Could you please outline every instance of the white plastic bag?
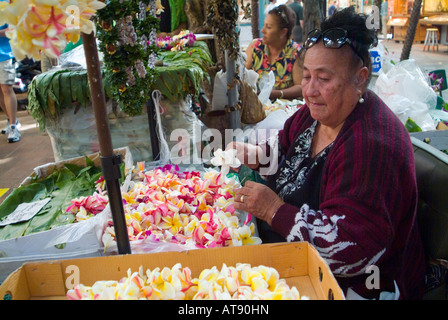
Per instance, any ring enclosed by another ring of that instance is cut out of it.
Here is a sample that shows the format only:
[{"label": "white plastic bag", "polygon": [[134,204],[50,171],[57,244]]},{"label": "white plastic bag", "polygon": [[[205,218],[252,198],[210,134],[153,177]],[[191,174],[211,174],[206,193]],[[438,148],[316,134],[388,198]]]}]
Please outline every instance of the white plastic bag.
[{"label": "white plastic bag", "polygon": [[270,103],[269,97],[273,88],[275,84],[275,76],[272,70],[269,73],[262,76],[258,81],[258,86],[260,90],[260,92],[258,96],[260,101],[264,104],[262,105],[268,105],[266,104]]},{"label": "white plastic bag", "polygon": [[212,111],[223,111],[228,103],[227,90],[227,84],[226,73],[221,70],[220,71],[216,73],[214,81],[213,92],[212,107]]},{"label": "white plastic bag", "polygon": [[[238,70],[242,70],[240,75],[241,80],[247,82],[254,90],[258,88],[260,91],[258,95],[260,102],[264,105],[270,103],[269,97],[275,83],[275,74],[271,71],[267,74],[264,75],[259,78],[257,73],[254,70],[245,68],[243,65],[240,65]],[[222,70],[216,73],[214,81],[213,92],[212,111],[222,111],[228,103],[227,88],[227,75]],[[238,98],[238,92],[237,94],[237,100]]]},{"label": "white plastic bag", "polygon": [[286,121],[289,117],[287,113],[283,110],[277,110],[267,115],[265,119],[254,125],[250,125],[246,126],[242,132],[235,137],[235,141],[246,142],[252,144],[256,144],[268,139],[273,136],[276,136],[280,130],[282,130]]},{"label": "white plastic bag", "polygon": [[431,88],[427,80],[418,66],[416,65],[415,60],[404,60],[393,67],[386,73],[381,73],[376,82],[373,90],[389,107],[397,116],[404,125],[410,117],[423,131],[435,130],[436,124],[429,112],[430,109],[434,109],[437,103],[437,95]]}]

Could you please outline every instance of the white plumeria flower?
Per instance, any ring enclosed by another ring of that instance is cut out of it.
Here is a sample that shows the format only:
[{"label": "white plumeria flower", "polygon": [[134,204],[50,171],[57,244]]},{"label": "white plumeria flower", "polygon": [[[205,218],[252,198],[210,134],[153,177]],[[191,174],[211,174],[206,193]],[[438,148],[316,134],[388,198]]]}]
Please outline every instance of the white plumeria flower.
[{"label": "white plumeria flower", "polygon": [[221,166],[221,175],[226,176],[230,169],[230,167],[234,168],[238,168],[241,164],[240,160],[236,157],[237,153],[237,149],[230,149],[226,151],[224,151],[221,149],[217,149],[214,153],[214,158],[211,159],[211,163],[215,166]]}]

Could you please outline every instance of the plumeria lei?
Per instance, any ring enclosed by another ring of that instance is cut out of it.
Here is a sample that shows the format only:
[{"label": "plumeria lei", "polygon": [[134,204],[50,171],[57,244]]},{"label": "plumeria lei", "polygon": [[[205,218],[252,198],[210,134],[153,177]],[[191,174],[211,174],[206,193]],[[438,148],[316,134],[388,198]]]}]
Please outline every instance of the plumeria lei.
[{"label": "plumeria lei", "polygon": [[158,38],[157,41],[157,46],[162,49],[167,50],[176,51],[180,51],[184,50],[185,47],[193,46],[196,41],[196,37],[195,37],[194,33],[188,30],[182,30],[179,34],[172,37],[166,37]]},{"label": "plumeria lei", "polygon": [[96,13],[96,11],[105,7],[105,3],[95,0],[16,0],[8,2],[0,2],[0,24],[8,23],[9,29],[5,34],[9,38],[14,57],[19,61],[27,57],[37,60],[41,60],[43,53],[51,57],[58,57],[60,53],[65,47],[68,42],[76,43],[80,37],[80,32],[88,34],[95,30],[95,26],[91,19]]},{"label": "plumeria lei", "polygon": [[108,79],[114,93],[114,98],[120,105],[122,110],[131,116],[142,113],[143,105],[150,99],[151,86],[156,76],[155,68],[157,47],[156,41],[157,37],[156,33],[159,27],[159,19],[157,15],[161,13],[163,9],[159,0],[142,0],[136,1],[108,0],[107,7],[97,12],[99,48],[102,53]]},{"label": "plumeria lei", "polygon": [[158,300],[227,300],[231,299],[248,300],[308,300],[308,297],[300,295],[296,287],[288,285],[285,280],[280,278],[278,271],[274,268],[261,265],[254,267],[245,263],[238,263],[235,267],[223,264],[221,270],[215,266],[210,269],[203,269],[198,278],[192,278],[191,270],[177,262],[171,269],[167,267],[144,271],[142,265],[137,272],[127,271],[127,276],[118,281],[97,281],[91,286],[78,285],[67,292],[67,298],[71,300],[135,300],[139,299]]}]

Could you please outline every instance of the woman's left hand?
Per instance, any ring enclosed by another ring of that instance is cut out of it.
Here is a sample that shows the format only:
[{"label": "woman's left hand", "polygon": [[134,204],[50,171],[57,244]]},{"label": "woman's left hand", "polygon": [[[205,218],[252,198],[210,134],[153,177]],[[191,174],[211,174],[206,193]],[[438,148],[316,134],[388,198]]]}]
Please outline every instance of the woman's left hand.
[{"label": "woman's left hand", "polygon": [[284,92],[283,90],[279,90],[273,89],[270,94],[269,99],[273,100],[280,99],[284,98]]},{"label": "woman's left hand", "polygon": [[234,209],[245,211],[265,221],[270,225],[273,217],[277,211],[284,203],[282,199],[273,191],[268,187],[262,184],[251,181],[247,181],[243,187],[235,191]]}]

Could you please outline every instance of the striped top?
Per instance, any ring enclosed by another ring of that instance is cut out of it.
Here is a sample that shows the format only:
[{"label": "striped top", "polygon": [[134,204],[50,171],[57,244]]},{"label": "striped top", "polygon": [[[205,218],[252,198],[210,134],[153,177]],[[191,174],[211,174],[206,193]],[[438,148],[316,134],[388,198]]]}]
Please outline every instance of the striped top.
[{"label": "striped top", "polygon": [[[364,96],[365,102],[357,106],[347,119],[330,149],[322,166],[318,185],[313,194],[302,197],[300,188],[296,189],[295,199],[303,200],[288,201],[278,210],[272,222],[272,229],[289,241],[307,241],[313,244],[327,262],[344,291],[351,287],[360,295],[367,298],[377,297],[380,291],[394,291],[394,281],[398,284],[401,299],[415,299],[421,297],[424,281],[424,260],[423,249],[416,221],[417,193],[413,150],[409,135],[401,122],[376,94],[368,90]],[[299,136],[312,126],[314,122],[306,105],[286,121],[283,131],[279,132],[279,144],[280,152],[285,158],[284,163],[293,162],[297,155]],[[380,290],[366,288],[366,282],[370,275],[371,266],[376,266],[380,272]],[[278,173],[269,179],[278,179],[279,172],[284,172],[281,165]]]}]

